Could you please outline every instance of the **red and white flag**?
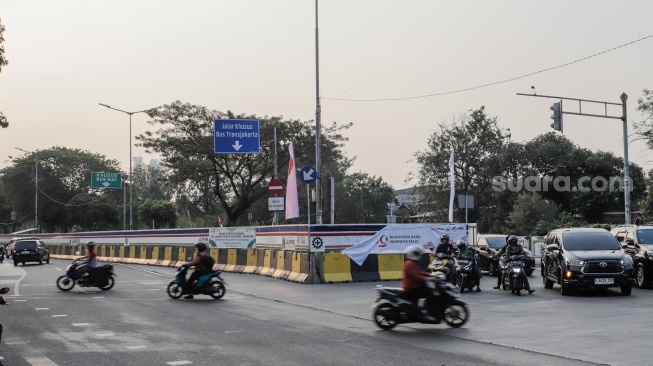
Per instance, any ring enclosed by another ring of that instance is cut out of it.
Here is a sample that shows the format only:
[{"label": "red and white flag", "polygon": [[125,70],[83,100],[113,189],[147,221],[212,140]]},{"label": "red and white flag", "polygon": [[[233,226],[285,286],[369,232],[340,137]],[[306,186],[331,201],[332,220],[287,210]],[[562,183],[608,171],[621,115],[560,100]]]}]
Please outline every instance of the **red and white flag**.
[{"label": "red and white flag", "polygon": [[287,183],[286,193],[285,212],[285,216],[286,220],[299,217],[299,209],[298,200],[297,183],[295,162],[294,151],[294,146],[292,142],[289,145],[290,160],[289,163]]},{"label": "red and white flag", "polygon": [[219,227],[223,227],[223,226],[219,213],[218,215],[218,225]]}]

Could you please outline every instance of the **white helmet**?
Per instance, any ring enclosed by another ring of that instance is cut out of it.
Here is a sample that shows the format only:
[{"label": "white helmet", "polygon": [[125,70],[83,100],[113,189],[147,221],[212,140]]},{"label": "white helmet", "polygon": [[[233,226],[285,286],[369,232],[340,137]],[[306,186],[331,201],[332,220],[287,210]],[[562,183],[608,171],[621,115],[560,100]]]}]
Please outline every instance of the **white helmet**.
[{"label": "white helmet", "polygon": [[417,245],[409,245],[404,251],[405,257],[410,260],[419,260],[420,257],[423,252],[424,254],[424,252],[423,248]]}]

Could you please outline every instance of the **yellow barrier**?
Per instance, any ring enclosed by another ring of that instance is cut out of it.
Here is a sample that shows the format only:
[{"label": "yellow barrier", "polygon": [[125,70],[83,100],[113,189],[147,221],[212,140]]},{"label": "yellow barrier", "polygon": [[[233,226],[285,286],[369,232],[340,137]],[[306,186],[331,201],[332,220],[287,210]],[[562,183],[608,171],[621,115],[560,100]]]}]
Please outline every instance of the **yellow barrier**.
[{"label": "yellow barrier", "polygon": [[323,268],[324,274],[324,280],[326,283],[347,282],[352,282],[350,258],[340,253],[324,253],[324,260]]}]

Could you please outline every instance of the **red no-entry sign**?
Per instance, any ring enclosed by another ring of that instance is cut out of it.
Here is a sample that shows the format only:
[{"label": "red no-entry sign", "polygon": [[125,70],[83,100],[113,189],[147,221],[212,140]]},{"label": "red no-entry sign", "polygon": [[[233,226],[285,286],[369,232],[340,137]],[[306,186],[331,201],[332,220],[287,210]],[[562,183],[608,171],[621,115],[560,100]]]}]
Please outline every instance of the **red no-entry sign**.
[{"label": "red no-entry sign", "polygon": [[284,186],[283,182],[279,179],[273,178],[268,185],[268,191],[270,195],[274,196],[278,196],[282,195],[284,190]]}]

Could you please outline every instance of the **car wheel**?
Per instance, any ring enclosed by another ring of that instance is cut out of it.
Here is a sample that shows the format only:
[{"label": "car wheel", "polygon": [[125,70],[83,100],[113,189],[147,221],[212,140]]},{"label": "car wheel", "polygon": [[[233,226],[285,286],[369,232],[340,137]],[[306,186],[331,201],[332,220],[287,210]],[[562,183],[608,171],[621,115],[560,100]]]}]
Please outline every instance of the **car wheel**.
[{"label": "car wheel", "polygon": [[565,285],[566,284],[561,284],[561,295],[565,296],[569,295],[571,290],[570,290],[569,286]]},{"label": "car wheel", "polygon": [[645,267],[643,263],[639,263],[636,268],[635,279],[636,279],[636,283],[639,288],[650,288],[651,286],[651,275],[647,272]]},{"label": "car wheel", "polygon": [[626,296],[631,295],[632,290],[632,286],[628,285],[622,285],[620,289],[621,291],[621,295]]}]

